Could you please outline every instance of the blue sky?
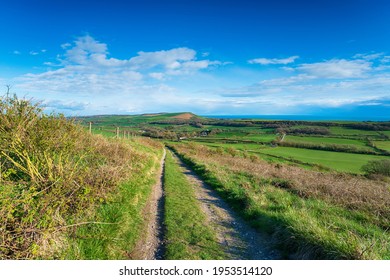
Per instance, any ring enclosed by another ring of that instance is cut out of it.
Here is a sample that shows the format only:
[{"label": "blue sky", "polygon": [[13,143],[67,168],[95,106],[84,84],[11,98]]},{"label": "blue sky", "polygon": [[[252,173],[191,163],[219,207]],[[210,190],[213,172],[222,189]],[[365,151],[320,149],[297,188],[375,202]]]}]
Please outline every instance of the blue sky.
[{"label": "blue sky", "polygon": [[0,3],[0,85],[12,85],[12,92],[41,102],[51,111],[61,112],[67,115],[114,114],[191,111],[198,114],[214,115],[277,114],[305,114],[368,119],[390,119],[390,1],[369,0],[309,1],[214,0],[202,1],[185,0],[93,1],[29,1],[13,0]]}]

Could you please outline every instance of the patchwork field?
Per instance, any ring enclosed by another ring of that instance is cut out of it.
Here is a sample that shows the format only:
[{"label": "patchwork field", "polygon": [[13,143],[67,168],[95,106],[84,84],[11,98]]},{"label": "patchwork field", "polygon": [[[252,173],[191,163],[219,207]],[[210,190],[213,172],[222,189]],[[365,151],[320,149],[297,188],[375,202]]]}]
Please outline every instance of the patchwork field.
[{"label": "patchwork field", "polygon": [[[116,133],[116,127],[134,136],[146,136],[174,141],[180,140],[189,142],[194,141],[212,147],[230,148],[253,153],[270,161],[290,162],[307,168],[311,165],[319,165],[331,170],[360,174],[364,165],[373,160],[378,160],[389,157],[390,153],[389,146],[390,133],[388,122],[371,123],[355,122],[314,122],[292,121],[240,120],[223,120],[203,118],[190,113],[176,113],[168,114],[163,113],[159,114],[149,114],[134,116],[109,116],[105,117],[99,116],[79,119],[86,125],[91,121],[94,132],[114,137]],[[389,150],[389,155],[383,152]]]}]

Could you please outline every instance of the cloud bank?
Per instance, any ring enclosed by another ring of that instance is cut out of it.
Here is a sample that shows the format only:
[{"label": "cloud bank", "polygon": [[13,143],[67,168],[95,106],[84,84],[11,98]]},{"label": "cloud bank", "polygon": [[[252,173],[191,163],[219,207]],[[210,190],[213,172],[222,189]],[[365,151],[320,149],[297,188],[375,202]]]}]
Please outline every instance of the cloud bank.
[{"label": "cloud bank", "polygon": [[[21,95],[26,95],[42,101],[48,109],[63,112],[68,115],[113,114],[124,114],[169,111],[192,111],[199,114],[289,114],[308,112],[310,108],[319,108],[328,109],[346,106],[388,106],[390,98],[390,57],[384,53],[357,54],[349,58],[332,58],[320,61],[305,62],[303,57],[297,55],[284,58],[256,58],[246,61],[235,61],[234,64],[212,59],[213,53],[199,52],[186,46],[149,52],[143,51],[128,55],[127,59],[119,59],[111,55],[107,44],[88,35],[77,38],[74,42],[61,44],[62,53],[57,55],[57,60],[45,61],[46,70],[22,75],[14,78],[14,90]],[[46,51],[41,50],[38,54],[44,58]],[[3,79],[4,84],[10,84],[7,80]]]}]

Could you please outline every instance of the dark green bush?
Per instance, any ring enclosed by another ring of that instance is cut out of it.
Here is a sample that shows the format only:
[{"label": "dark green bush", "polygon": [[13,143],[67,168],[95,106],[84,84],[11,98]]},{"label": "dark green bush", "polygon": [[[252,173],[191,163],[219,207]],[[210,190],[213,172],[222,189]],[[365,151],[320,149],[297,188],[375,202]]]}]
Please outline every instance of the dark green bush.
[{"label": "dark green bush", "polygon": [[390,176],[390,159],[385,159],[383,160],[376,160],[370,161],[362,167],[362,171],[369,175],[377,175]]}]

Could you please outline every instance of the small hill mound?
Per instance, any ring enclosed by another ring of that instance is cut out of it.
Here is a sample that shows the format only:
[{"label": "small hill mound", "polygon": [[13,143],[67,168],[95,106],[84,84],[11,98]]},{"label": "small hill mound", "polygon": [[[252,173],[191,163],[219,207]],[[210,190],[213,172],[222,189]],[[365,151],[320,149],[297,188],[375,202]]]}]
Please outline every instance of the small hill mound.
[{"label": "small hill mound", "polygon": [[173,118],[183,120],[189,120],[197,116],[193,115],[195,114],[189,113],[181,113],[181,114],[171,117]]}]

